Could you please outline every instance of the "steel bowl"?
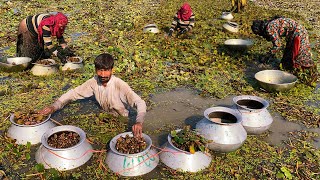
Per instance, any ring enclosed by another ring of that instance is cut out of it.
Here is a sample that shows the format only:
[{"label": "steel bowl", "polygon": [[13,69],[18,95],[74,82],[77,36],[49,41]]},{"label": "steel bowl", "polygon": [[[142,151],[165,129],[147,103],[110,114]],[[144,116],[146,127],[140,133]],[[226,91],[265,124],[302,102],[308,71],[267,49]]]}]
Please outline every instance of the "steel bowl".
[{"label": "steel bowl", "polygon": [[118,138],[121,137],[128,135],[132,137],[133,136],[132,132],[126,132],[118,135],[113,138],[110,142],[110,149],[107,154],[106,161],[106,163],[111,170],[117,174],[124,176],[139,176],[150,172],[151,171],[158,165],[159,161],[159,157],[156,150],[152,148],[151,149],[152,142],[151,138],[147,135],[146,134],[142,134],[143,138],[146,140],[147,144],[147,148],[143,151],[139,153],[133,154],[126,154],[118,152],[115,147]]},{"label": "steel bowl", "polygon": [[[193,154],[189,153],[191,152],[184,151],[180,149],[173,145],[171,136],[169,133],[168,138],[168,142],[162,146],[163,150],[163,151],[160,155],[160,160],[167,166],[173,169],[188,172],[197,172],[202,170],[206,168],[210,165],[212,158],[210,154],[199,151],[198,151]],[[180,130],[175,130],[178,132],[182,129],[178,129]]]},{"label": "steel bowl", "polygon": [[222,12],[221,19],[223,19],[229,21],[233,19],[234,18],[232,14],[233,13],[227,12]]},{"label": "steel bowl", "polygon": [[23,64],[14,65],[10,63],[9,64],[5,58],[3,58],[1,59],[0,57],[0,69],[1,71],[10,72],[19,72],[25,69],[29,66],[30,62],[23,63]]},{"label": "steel bowl", "polygon": [[239,25],[237,23],[233,22],[228,22],[224,24],[223,23],[223,28],[229,32],[236,33],[239,31]]},{"label": "steel bowl", "polygon": [[[41,139],[42,144],[37,151],[35,157],[37,163],[43,164],[46,169],[53,168],[63,171],[73,169],[79,167],[87,162],[91,157],[93,153],[92,151],[93,149],[90,143],[86,140],[86,136],[85,132],[81,129],[77,127],[68,125],[64,125],[62,126],[58,126],[47,131],[43,135]],[[67,148],[56,148],[49,146],[47,142],[49,137],[53,134],[59,132],[63,131],[71,131],[79,134],[80,138],[79,143],[74,146]]]},{"label": "steel bowl", "polygon": [[14,120],[14,114],[10,114],[10,122],[12,123],[8,130],[8,136],[13,139],[16,139],[16,143],[19,144],[27,144],[28,141],[32,144],[37,144],[41,142],[41,138],[44,133],[48,130],[56,126],[50,119],[51,115],[48,115],[47,119],[42,122],[38,124],[32,125],[23,125],[17,124]]},{"label": "steel bowl", "polygon": [[224,44],[225,46],[232,50],[241,51],[247,50],[252,47],[253,43],[251,40],[239,39],[229,39],[224,42]]},{"label": "steel bowl", "polygon": [[8,65],[9,64],[16,65],[30,63],[32,59],[28,57],[13,57],[11,58],[7,58]]},{"label": "steel bowl", "polygon": [[57,73],[58,72],[58,68],[56,66],[56,62],[52,59],[43,59],[46,60],[50,61],[53,63],[49,65],[37,64],[39,63],[33,63],[34,65],[31,69],[31,73],[36,76],[45,76]]},{"label": "steel bowl", "polygon": [[212,142],[208,144],[208,148],[215,151],[220,152],[229,152],[234,151],[242,146],[247,137],[247,133],[241,123],[242,119],[241,114],[237,111],[233,109],[225,107],[212,107],[205,110],[204,113],[205,118],[200,121],[196,124],[196,130],[204,137],[209,140],[212,140]]},{"label": "steel bowl", "polygon": [[255,74],[255,78],[258,82],[262,88],[270,92],[282,91],[286,91],[294,87],[295,85],[298,80],[298,78],[292,74],[279,70],[262,70],[264,71],[260,71]]},{"label": "steel bowl", "polygon": [[144,34],[145,33],[148,32],[155,33],[159,33],[159,30],[156,24],[150,24],[146,25],[143,29]]},{"label": "steel bowl", "polygon": [[243,95],[241,96],[237,96],[233,98],[233,102],[234,102],[236,106],[235,109],[237,109],[240,113],[242,117],[242,124],[248,134],[261,134],[269,129],[273,121],[272,115],[268,112],[267,108],[269,105],[268,101],[267,101],[262,98],[255,96]]}]

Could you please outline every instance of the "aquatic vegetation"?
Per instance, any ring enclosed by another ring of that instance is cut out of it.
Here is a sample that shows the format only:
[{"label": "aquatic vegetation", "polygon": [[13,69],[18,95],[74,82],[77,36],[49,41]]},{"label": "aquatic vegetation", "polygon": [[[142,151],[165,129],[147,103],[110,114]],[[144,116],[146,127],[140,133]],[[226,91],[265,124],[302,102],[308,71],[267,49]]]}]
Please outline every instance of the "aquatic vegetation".
[{"label": "aquatic vegetation", "polygon": [[[246,94],[259,96],[270,101],[270,110],[279,113],[288,121],[294,121],[312,127],[319,127],[319,113],[320,91],[300,83],[288,92],[276,93],[268,93],[260,89],[253,77],[254,73],[266,67],[276,69],[282,54],[277,55],[278,60],[272,62],[267,66],[258,62],[272,44],[250,32],[252,19],[265,19],[278,14],[297,19],[308,29],[314,52],[319,52],[320,48],[319,43],[320,35],[316,33],[318,21],[308,20],[309,15],[316,12],[314,2],[301,3],[314,10],[294,12],[288,6],[289,1],[281,1],[288,9],[275,9],[256,5],[250,1],[245,11],[235,14],[233,21],[240,25],[239,34],[230,34],[222,31],[223,20],[219,19],[223,10],[230,9],[231,5],[222,1],[189,0],[196,15],[196,25],[191,35],[179,38],[165,39],[165,32],[170,25],[174,14],[181,4],[178,0],[167,1],[151,0],[129,1],[108,1],[71,0],[52,2],[42,0],[32,1],[0,1],[0,26],[3,31],[0,34],[0,55],[14,56],[17,26],[22,19],[29,15],[45,12],[62,11],[69,15],[69,23],[65,37],[69,44],[84,61],[83,72],[66,72],[47,77],[36,77],[31,75],[29,71],[14,73],[0,72],[0,175],[3,170],[6,176],[13,179],[59,179],[80,179],[84,177],[88,179],[118,179],[117,175],[103,168],[104,153],[95,153],[89,163],[78,169],[66,172],[59,172],[53,169],[45,170],[41,165],[34,163],[32,154],[39,146],[17,145],[4,134],[10,125],[9,114],[23,110],[38,110],[51,103],[63,93],[81,84],[94,75],[94,57],[103,52],[111,53],[116,59],[115,74],[125,80],[148,103],[148,108],[153,108],[149,96],[161,90],[168,90],[182,86],[198,89],[201,95],[219,98],[224,98],[230,95]],[[211,167],[199,173],[184,173],[161,167],[161,177],[176,179],[269,179],[284,178],[291,179],[320,179],[319,166],[320,152],[309,143],[312,138],[319,135],[305,132],[294,132],[284,147],[272,146],[263,141],[263,136],[268,136],[268,132],[259,136],[249,136],[243,146],[235,152],[224,154],[212,154],[213,159]],[[86,133],[88,138],[97,149],[104,149],[110,139],[127,129],[128,119],[100,114],[99,109],[84,111],[81,103],[74,102],[65,107],[62,111],[69,115],[58,119],[60,123],[81,127]],[[255,43],[250,50],[244,53],[230,51],[222,45],[225,40],[239,37],[252,39]],[[149,23],[156,23],[161,32],[157,34],[143,33],[142,28]],[[159,132],[177,127],[159,127]],[[319,59],[320,52],[313,57]],[[271,1],[281,3],[278,0]],[[61,62],[55,58],[56,62]]]}]

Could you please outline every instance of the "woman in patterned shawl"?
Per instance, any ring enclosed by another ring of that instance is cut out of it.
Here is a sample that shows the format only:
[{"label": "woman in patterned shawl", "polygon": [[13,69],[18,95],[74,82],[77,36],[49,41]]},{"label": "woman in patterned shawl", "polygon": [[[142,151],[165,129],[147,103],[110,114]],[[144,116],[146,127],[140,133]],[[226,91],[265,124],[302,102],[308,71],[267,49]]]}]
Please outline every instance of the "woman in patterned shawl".
[{"label": "woman in patterned shawl", "polygon": [[[281,50],[281,37],[285,37],[286,41],[286,44],[281,62],[283,68],[287,70],[291,71],[295,74],[304,82],[310,85],[314,85],[317,80],[318,76],[317,67],[312,58],[311,50],[309,40],[308,34],[306,30],[303,26],[299,24],[295,21],[289,18],[279,17],[275,17],[270,20],[257,20],[253,21],[251,28],[254,33],[263,37],[267,40],[272,42],[273,46],[270,51],[267,55],[265,59],[269,59],[275,56],[276,53]],[[304,73],[307,76],[303,76]]]},{"label": "woman in patterned shawl", "polygon": [[[64,63],[66,59],[65,55],[69,55],[74,54],[68,48],[63,36],[64,31],[68,23],[67,17],[62,13],[58,12],[58,13],[54,15],[46,14],[38,14],[33,16],[29,16],[25,19],[21,21],[18,30],[17,47],[16,52],[18,57],[30,57],[33,62],[41,58],[50,58],[52,54],[56,56]],[[52,37],[56,37],[61,47],[59,50],[54,46],[52,42]]]}]

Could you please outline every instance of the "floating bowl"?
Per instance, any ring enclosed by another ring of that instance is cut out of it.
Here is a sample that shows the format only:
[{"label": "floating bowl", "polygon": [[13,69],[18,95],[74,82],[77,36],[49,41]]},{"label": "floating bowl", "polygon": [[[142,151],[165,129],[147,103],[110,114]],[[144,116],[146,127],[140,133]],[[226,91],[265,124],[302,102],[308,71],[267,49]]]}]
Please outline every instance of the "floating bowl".
[{"label": "floating bowl", "polygon": [[287,72],[282,71],[278,70],[262,70],[264,71],[259,71],[259,72],[255,74],[255,78],[258,82],[262,88],[270,92],[281,91],[286,91],[294,87],[298,79],[297,78],[297,77]]},{"label": "floating bowl", "polygon": [[269,112],[268,113],[267,107],[270,105],[267,101],[262,98],[255,96],[244,95],[242,96],[237,96],[233,98],[233,102],[235,103],[236,107],[236,108],[240,113],[242,116],[242,124],[248,134],[261,134],[269,129],[273,121],[273,119]]},{"label": "floating bowl", "polygon": [[10,63],[9,64],[5,58],[0,59],[0,69],[1,71],[10,72],[19,72],[27,68],[29,65],[31,61],[31,58],[29,62],[21,63],[23,64],[14,65]]},{"label": "floating bowl", "polygon": [[233,19],[234,18],[232,14],[233,13],[227,12],[222,12],[221,19],[223,19],[229,21]]},{"label": "floating bowl", "polygon": [[248,50],[253,44],[254,43],[250,40],[240,39],[228,39],[230,40],[226,40],[224,43],[225,46],[232,50],[241,51]]},{"label": "floating bowl", "polygon": [[209,140],[212,140],[212,142],[208,144],[208,148],[215,151],[220,152],[230,152],[240,148],[246,139],[247,133],[241,123],[242,122],[242,118],[239,112],[233,109],[224,107],[213,107],[205,110],[204,113],[205,118],[199,121],[196,125],[196,130],[204,137]]},{"label": "floating bowl", "polygon": [[148,32],[155,33],[159,33],[159,30],[156,24],[150,24],[146,25],[143,29],[144,34],[145,33]]},{"label": "floating bowl", "polygon": [[17,65],[23,64],[30,63],[32,59],[28,57],[13,57],[11,58],[7,58],[7,60],[8,64]]},{"label": "floating bowl", "polygon": [[[74,126],[64,125],[62,126],[58,126],[47,131],[43,135],[41,139],[42,144],[37,151],[35,157],[37,163],[42,163],[46,169],[53,168],[63,171],[73,169],[79,167],[87,162],[91,158],[92,154],[92,147],[87,141],[85,132],[81,129]],[[47,142],[49,137],[53,134],[64,131],[71,131],[77,133],[80,137],[79,143],[74,146],[67,148],[56,148],[49,146]]]},{"label": "floating bowl", "polygon": [[237,23],[233,22],[228,22],[224,24],[223,23],[223,28],[227,31],[229,32],[236,33],[239,31],[239,25]]},{"label": "floating bowl", "polygon": [[41,142],[41,138],[44,133],[48,130],[56,126],[50,119],[51,115],[48,115],[47,119],[42,122],[38,124],[32,125],[23,125],[17,124],[14,120],[14,114],[10,114],[10,122],[12,123],[8,130],[8,136],[13,139],[16,139],[16,143],[19,144],[27,144],[28,141],[32,144],[37,144]]},{"label": "floating bowl", "polygon": [[159,161],[159,157],[157,153],[157,151],[152,148],[151,149],[152,142],[151,138],[147,135],[146,134],[142,134],[143,138],[145,139],[147,144],[147,148],[143,151],[139,153],[133,154],[127,154],[121,153],[117,151],[115,146],[116,146],[117,139],[121,137],[125,137],[126,135],[133,136],[132,132],[125,132],[114,137],[110,142],[110,149],[107,154],[106,161],[106,163],[111,170],[116,173],[123,176],[139,176],[150,172],[151,171],[158,165]]},{"label": "floating bowl", "polygon": [[[178,170],[189,172],[197,172],[206,168],[210,165],[212,158],[210,154],[201,152],[202,151],[198,151],[193,154],[189,153],[191,152],[184,151],[180,149],[173,145],[171,136],[169,133],[168,138],[168,142],[162,146],[163,150],[163,151],[160,155],[160,160],[167,166],[173,169]],[[178,132],[182,129],[178,130],[175,130]]]},{"label": "floating bowl", "polygon": [[45,76],[49,75],[54,74],[57,72],[58,72],[58,68],[56,66],[56,62],[52,59],[43,59],[46,60],[50,61],[53,63],[49,65],[37,64],[39,63],[33,63],[34,65],[31,69],[32,74],[36,76]]}]

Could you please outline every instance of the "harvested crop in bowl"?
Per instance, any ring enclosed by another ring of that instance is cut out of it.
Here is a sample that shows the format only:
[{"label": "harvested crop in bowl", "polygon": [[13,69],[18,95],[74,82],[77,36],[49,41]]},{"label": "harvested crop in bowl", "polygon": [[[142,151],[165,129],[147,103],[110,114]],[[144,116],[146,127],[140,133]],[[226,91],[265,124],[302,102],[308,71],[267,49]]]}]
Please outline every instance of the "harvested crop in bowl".
[{"label": "harvested crop in bowl", "polygon": [[80,139],[80,137],[78,133],[70,131],[62,131],[53,134],[49,137],[47,142],[49,146],[56,148],[62,149],[67,148],[74,146],[79,143]]},{"label": "harvested crop in bowl", "polygon": [[44,59],[42,60],[40,60],[36,61],[36,64],[47,65],[53,65],[54,63],[48,60]]},{"label": "harvested crop in bowl", "polygon": [[192,154],[193,154],[198,151],[204,152],[208,152],[209,151],[207,147],[206,148],[206,144],[211,142],[200,135],[196,132],[190,129],[190,126],[185,126],[184,129],[183,129],[178,132],[175,130],[170,132],[172,133],[170,134],[172,138],[171,140],[173,145],[181,150],[189,152]]},{"label": "harvested crop in bowl", "polygon": [[77,57],[69,57],[67,60],[68,62],[77,63],[81,61],[81,59]]},{"label": "harvested crop in bowl", "polygon": [[144,138],[143,137],[139,137],[129,136],[128,133],[125,137],[121,137],[117,139],[116,146],[115,146],[117,151],[124,154],[134,154],[139,153],[145,150],[147,146],[147,144]]},{"label": "harvested crop in bowl", "polygon": [[42,115],[35,112],[26,113],[16,112],[14,114],[14,119],[15,123],[19,124],[20,125],[33,125],[38,124],[42,122],[47,119],[48,116]]}]

